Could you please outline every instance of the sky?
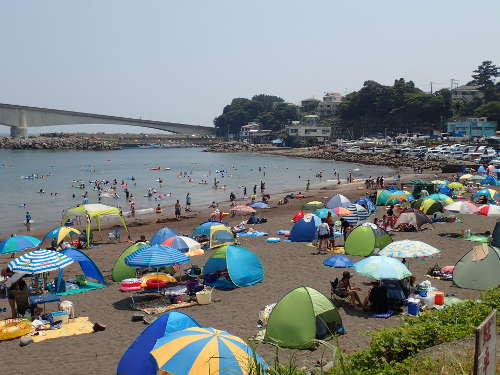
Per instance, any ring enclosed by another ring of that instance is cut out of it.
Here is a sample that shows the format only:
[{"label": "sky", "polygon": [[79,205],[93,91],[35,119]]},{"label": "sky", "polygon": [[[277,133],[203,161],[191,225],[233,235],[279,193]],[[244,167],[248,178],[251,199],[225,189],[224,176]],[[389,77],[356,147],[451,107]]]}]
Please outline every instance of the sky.
[{"label": "sky", "polygon": [[[201,0],[197,1],[149,0],[144,1],[118,0],[20,0],[0,2],[0,102],[199,125],[212,126],[213,120],[233,98],[263,93],[281,96],[287,101],[296,103],[307,97],[321,98],[326,91],[345,93],[359,89],[367,79],[389,84],[401,77],[414,82],[426,92],[432,80],[434,88],[449,87],[452,78],[463,84],[470,80],[471,72],[485,59],[500,65],[500,21],[500,1],[440,0],[403,1],[343,0]],[[77,130],[117,132],[121,131],[148,132],[144,128],[109,125],[90,126],[46,127],[42,130],[70,131]]]}]

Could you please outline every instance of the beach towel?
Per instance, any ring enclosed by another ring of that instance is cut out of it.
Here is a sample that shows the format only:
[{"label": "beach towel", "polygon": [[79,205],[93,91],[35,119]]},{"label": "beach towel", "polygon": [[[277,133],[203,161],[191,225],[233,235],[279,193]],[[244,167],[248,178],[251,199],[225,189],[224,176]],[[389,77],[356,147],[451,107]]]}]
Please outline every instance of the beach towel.
[{"label": "beach towel", "polygon": [[266,236],[269,234],[265,232],[243,232],[241,233],[237,233],[237,237],[257,237]]},{"label": "beach towel", "polygon": [[93,290],[105,288],[107,286],[105,285],[104,285],[88,281],[86,285],[80,286],[76,289],[71,289],[64,292],[56,293],[56,295],[63,296],[67,295],[71,295],[85,292]]},{"label": "beach towel", "polygon": [[86,334],[94,332],[93,328],[94,324],[90,321],[88,317],[81,317],[72,319],[66,324],[61,324],[61,329],[56,329],[43,331],[39,331],[38,335],[31,336],[31,337],[35,343],[47,340],[70,336]]}]

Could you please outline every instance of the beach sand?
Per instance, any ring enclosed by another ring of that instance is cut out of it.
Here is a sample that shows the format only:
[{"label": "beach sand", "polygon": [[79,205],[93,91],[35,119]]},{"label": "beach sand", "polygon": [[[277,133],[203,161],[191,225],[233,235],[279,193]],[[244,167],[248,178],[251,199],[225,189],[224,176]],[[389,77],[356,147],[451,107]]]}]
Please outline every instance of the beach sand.
[{"label": "beach sand", "polygon": [[[44,341],[21,348],[18,340],[0,343],[0,361],[4,372],[16,374],[60,375],[73,374],[114,374],[119,360],[124,351],[146,326],[141,322],[132,322],[131,317],[136,313],[130,309],[128,294],[120,292],[118,283],[111,282],[110,275],[115,260],[128,245],[123,243],[103,244],[86,251],[102,271],[109,283],[107,288],[65,297],[74,303],[78,316],[88,316],[92,321],[105,324],[107,328],[103,332]],[[243,338],[249,338],[257,333],[258,312],[266,305],[278,301],[285,293],[300,285],[310,286],[330,297],[330,281],[341,275],[343,270],[323,266],[322,261],[329,255],[312,255],[315,249],[304,243],[265,243],[265,237],[252,238],[239,238],[241,245],[253,251],[260,257],[265,269],[265,282],[253,286],[227,291],[213,290],[213,304],[186,308],[180,310],[196,319],[201,325],[224,330]],[[458,232],[469,227],[474,233],[493,229],[496,219],[492,217],[465,215],[463,223],[437,224],[433,228],[414,233],[394,233],[394,240],[410,239],[424,241],[442,250],[439,258],[409,261],[409,267],[419,282],[428,279],[424,276],[428,268],[437,263],[441,266],[454,265],[475,243],[466,241],[439,237],[439,232]],[[258,215],[266,217],[269,222],[254,226],[274,236],[279,229],[291,229],[290,219],[303,204],[311,200],[322,200],[340,191],[350,198],[356,198],[364,194],[364,189],[359,183],[320,189],[308,192],[308,198],[291,200],[289,204],[268,210],[259,210]],[[367,346],[370,340],[365,331],[401,324],[401,316],[394,316],[388,319],[374,319],[367,313],[360,313],[343,303],[336,302],[340,312],[346,332],[339,340],[342,350],[350,353]],[[181,233],[189,234],[200,222],[205,221],[207,210],[203,210],[196,217],[160,224],[153,224],[131,227],[132,238],[137,239],[143,233],[149,239],[156,230],[166,225]],[[299,366],[311,366],[323,357],[326,362],[332,357],[323,349],[299,351],[279,348],[280,361],[286,361],[293,355]],[[446,293],[452,293],[461,298],[474,298],[479,296],[480,292],[453,287],[451,282],[430,279],[433,286]],[[272,363],[276,355],[276,348],[266,344],[259,344],[256,350]],[[361,299],[365,297],[369,287],[369,279],[354,274],[353,284],[362,288]],[[204,256],[192,258],[192,264],[203,266],[210,252]],[[70,265],[65,276],[80,273],[78,265]],[[243,219],[238,216],[229,220],[233,226]],[[8,307],[7,300],[1,299],[0,307]],[[0,262],[3,266],[9,259],[2,255]],[[2,318],[11,316],[8,311],[1,314]],[[383,208],[378,207],[378,217],[382,216]],[[48,303],[47,310],[55,309]],[[361,258],[352,257],[355,262]]]}]

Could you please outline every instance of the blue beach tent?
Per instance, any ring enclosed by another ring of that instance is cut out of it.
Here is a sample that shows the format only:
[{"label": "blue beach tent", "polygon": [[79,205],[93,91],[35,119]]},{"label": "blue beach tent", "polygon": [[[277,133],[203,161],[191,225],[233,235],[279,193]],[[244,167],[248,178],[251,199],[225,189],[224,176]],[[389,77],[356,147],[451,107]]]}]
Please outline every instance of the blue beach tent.
[{"label": "blue beach tent", "polygon": [[170,333],[193,327],[201,327],[201,325],[188,315],[176,311],[172,311],[163,314],[156,319],[153,323],[146,328],[141,333],[127,349],[121,358],[116,371],[116,375],[156,375],[158,371],[157,363],[150,354],[157,340]]},{"label": "blue beach tent", "polygon": [[370,198],[366,197],[362,197],[364,198],[360,198],[356,199],[354,203],[362,206],[366,208],[370,214],[376,211],[376,207],[374,203],[372,202]]},{"label": "blue beach tent", "polygon": [[292,242],[312,242],[316,238],[316,234],[317,228],[321,222],[321,220],[317,215],[309,214],[311,215],[306,215],[295,223],[290,232],[289,239]]},{"label": "blue beach tent", "polygon": [[438,192],[444,194],[448,196],[452,196],[453,194],[453,190],[448,187],[449,186],[443,185],[439,185],[438,190]]},{"label": "blue beach tent", "polygon": [[259,258],[254,253],[247,249],[236,245],[226,245],[218,248],[213,252],[203,268],[203,277],[207,285],[222,289],[234,289],[238,287],[250,286],[263,281],[264,277],[264,270]]},{"label": "blue beach tent", "polygon": [[167,227],[164,227],[157,231],[156,233],[152,238],[150,242],[150,245],[158,245],[162,243],[169,238],[173,237],[178,235],[179,234],[175,231]]},{"label": "blue beach tent", "polygon": [[202,223],[196,227],[192,234],[192,237],[197,237],[205,235],[206,236],[210,236],[210,228],[215,225],[224,225],[228,226],[230,225],[226,222],[211,221],[207,221]]},{"label": "blue beach tent", "polygon": [[[97,266],[86,254],[79,250],[70,248],[60,251],[60,253],[65,255],[79,263],[80,266],[84,274],[87,278],[91,278],[104,285],[107,285],[101,272]],[[62,268],[59,272],[58,283],[62,280],[62,275],[64,271]]]}]

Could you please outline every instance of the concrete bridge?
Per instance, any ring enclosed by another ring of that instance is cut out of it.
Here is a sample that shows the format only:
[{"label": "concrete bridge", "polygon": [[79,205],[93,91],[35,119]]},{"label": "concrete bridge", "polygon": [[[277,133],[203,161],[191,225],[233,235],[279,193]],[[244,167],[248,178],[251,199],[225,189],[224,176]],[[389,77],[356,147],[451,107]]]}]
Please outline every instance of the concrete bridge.
[{"label": "concrete bridge", "polygon": [[180,134],[215,135],[215,127],[210,127],[158,121],[137,119],[123,117],[103,115],[70,111],[6,104],[0,104],[0,125],[10,126],[11,130],[11,136],[18,137],[27,136],[28,132],[28,128],[33,127],[76,124],[101,124],[130,125],[157,129]]}]

